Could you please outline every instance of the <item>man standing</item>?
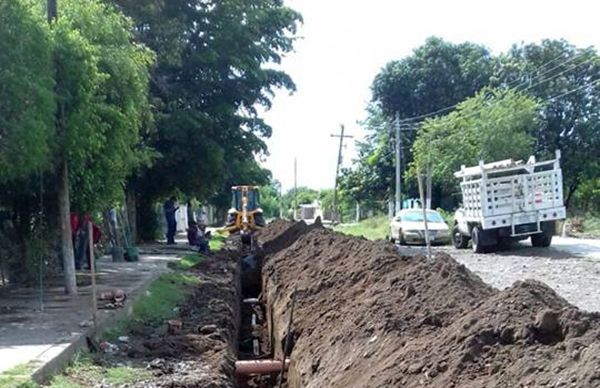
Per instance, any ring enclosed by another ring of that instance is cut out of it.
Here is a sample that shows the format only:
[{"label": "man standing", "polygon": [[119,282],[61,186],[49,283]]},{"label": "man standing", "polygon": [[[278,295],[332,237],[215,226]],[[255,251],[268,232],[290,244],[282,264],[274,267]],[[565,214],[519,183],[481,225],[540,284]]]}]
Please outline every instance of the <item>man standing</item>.
[{"label": "man standing", "polygon": [[176,221],[175,214],[179,207],[177,206],[176,197],[172,195],[164,204],[164,209],[167,227],[167,231],[166,236],[167,240],[167,244],[176,244],[174,239],[176,232]]}]

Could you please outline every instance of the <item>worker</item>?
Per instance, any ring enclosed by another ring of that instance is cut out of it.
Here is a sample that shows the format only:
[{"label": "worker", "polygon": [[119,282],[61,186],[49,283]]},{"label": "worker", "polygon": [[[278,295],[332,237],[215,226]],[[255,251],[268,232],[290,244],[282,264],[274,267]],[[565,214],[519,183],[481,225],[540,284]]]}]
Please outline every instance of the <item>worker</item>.
[{"label": "worker", "polygon": [[198,225],[195,221],[192,221],[187,231],[187,235],[189,244],[193,247],[198,248],[199,252],[204,253],[209,253],[209,246],[208,241],[210,238],[210,232],[206,232],[206,226],[203,224]]},{"label": "worker", "polygon": [[164,204],[164,209],[166,221],[167,229],[166,237],[167,239],[167,244],[175,244],[175,236],[177,227],[175,214],[178,209],[176,197],[172,195]]}]

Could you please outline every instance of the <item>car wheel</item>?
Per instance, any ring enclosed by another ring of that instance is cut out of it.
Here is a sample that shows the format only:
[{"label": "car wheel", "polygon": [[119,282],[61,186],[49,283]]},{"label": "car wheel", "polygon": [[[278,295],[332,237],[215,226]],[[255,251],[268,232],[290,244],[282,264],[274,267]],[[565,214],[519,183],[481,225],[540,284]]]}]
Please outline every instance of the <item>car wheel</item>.
[{"label": "car wheel", "polygon": [[388,236],[388,240],[392,243],[395,243],[396,241],[396,239],[394,238],[392,234],[392,230],[390,228]]},{"label": "car wheel", "polygon": [[457,225],[456,224],[453,228],[452,233],[452,240],[453,244],[456,249],[463,249],[467,248],[469,239],[468,237],[463,235],[459,230]]},{"label": "car wheel", "polygon": [[400,231],[399,229],[399,234],[398,232],[399,238],[399,244],[402,245],[406,245],[406,240],[405,242],[404,236],[401,229]]},{"label": "car wheel", "polygon": [[474,253],[484,253],[485,251],[484,247],[480,244],[482,232],[480,228],[476,226],[473,228],[471,233],[472,249]]}]

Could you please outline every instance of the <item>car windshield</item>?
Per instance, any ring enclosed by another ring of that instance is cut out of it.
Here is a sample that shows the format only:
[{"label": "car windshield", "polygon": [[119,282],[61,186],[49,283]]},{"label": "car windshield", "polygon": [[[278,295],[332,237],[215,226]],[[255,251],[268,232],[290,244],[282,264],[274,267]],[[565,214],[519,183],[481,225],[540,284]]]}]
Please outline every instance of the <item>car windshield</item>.
[{"label": "car windshield", "polygon": [[[423,222],[423,211],[412,211],[404,213],[401,217],[402,221],[413,222]],[[439,223],[444,222],[442,218],[439,213],[428,211],[427,214],[427,222]]]}]

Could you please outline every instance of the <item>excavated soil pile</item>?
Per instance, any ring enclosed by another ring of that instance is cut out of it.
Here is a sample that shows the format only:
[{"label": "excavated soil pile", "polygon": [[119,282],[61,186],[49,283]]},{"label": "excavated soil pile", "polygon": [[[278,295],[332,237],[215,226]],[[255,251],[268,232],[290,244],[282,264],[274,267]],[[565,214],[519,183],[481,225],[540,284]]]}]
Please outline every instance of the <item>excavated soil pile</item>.
[{"label": "excavated soil pile", "polygon": [[115,355],[105,361],[111,363],[120,362],[144,365],[153,373],[153,378],[133,386],[143,387],[234,387],[234,365],[237,353],[238,331],[240,319],[239,314],[240,293],[239,278],[239,267],[232,252],[222,251],[206,259],[193,269],[194,275],[198,277],[199,283],[195,288],[194,293],[180,309],[181,330],[171,333],[166,332],[166,324],[160,327],[144,326],[136,328],[129,335],[129,345],[127,350],[121,354]]},{"label": "excavated soil pile", "polygon": [[[292,291],[297,290],[294,317],[294,343],[289,378],[289,387],[559,387],[600,387],[600,315],[580,312],[545,285],[534,281],[520,282],[503,291],[494,290],[466,268],[447,255],[439,255],[430,263],[423,257],[401,257],[393,244],[346,236],[324,229],[318,228],[298,235],[296,241],[287,248],[266,256],[263,271],[263,287],[275,343],[281,343],[287,327]],[[281,357],[281,348],[277,347],[276,355]]]},{"label": "excavated soil pile", "polygon": [[321,227],[320,222],[309,226],[303,221],[295,222],[279,219],[272,222],[265,228],[261,230],[257,233],[257,237],[261,244],[263,254],[270,254],[285,249],[295,242],[300,236],[317,227]]}]

